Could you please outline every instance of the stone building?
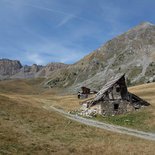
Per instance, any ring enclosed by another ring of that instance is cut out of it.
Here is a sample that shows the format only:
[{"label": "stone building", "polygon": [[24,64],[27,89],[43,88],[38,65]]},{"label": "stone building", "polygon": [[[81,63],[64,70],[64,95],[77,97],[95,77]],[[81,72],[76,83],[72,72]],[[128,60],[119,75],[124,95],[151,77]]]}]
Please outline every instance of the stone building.
[{"label": "stone building", "polygon": [[103,115],[110,115],[123,114],[133,110],[141,108],[142,106],[146,106],[150,105],[150,104],[137,96],[136,95],[129,92],[128,91],[125,79],[125,74],[121,74],[119,75],[118,75],[114,78],[105,84],[103,88],[99,91],[93,99],[85,101],[84,104],[88,106],[86,107],[90,110]]}]

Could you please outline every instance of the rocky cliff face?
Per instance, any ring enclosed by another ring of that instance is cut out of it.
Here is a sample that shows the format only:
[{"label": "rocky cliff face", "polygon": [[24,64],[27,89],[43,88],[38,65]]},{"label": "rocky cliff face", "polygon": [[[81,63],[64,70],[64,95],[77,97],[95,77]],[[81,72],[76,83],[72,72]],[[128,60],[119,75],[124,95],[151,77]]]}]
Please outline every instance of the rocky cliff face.
[{"label": "rocky cliff face", "polygon": [[0,77],[1,81],[2,79],[13,78],[11,79],[19,78],[21,79],[42,77],[45,78],[52,74],[52,72],[60,69],[63,68],[67,67],[68,65],[61,63],[51,63],[46,66],[43,66],[34,64],[31,66],[26,66],[28,65],[22,66],[20,62],[21,61],[5,59],[0,59]]},{"label": "rocky cliff face", "polygon": [[39,65],[33,64],[32,66],[28,66],[26,65],[21,68],[19,72],[10,77],[11,78],[19,78],[23,79],[26,78],[24,79],[31,78],[35,78],[37,73],[43,68],[45,67]]},{"label": "rocky cliff face", "polygon": [[68,66],[68,65],[61,63],[51,63],[45,66],[38,65],[34,64],[31,66],[27,66],[27,65],[21,68],[19,72],[12,76],[10,77],[13,78],[40,78],[38,77],[46,78],[50,75],[53,74],[51,73],[62,68],[64,68]]},{"label": "rocky cliff face", "polygon": [[36,77],[46,77],[46,78],[50,76],[50,74],[51,76],[53,72],[57,70],[66,68],[69,66],[63,63],[51,63],[47,65],[40,70],[36,75]]},{"label": "rocky cliff face", "polygon": [[50,79],[45,83],[52,87],[56,86],[65,87],[69,87],[70,91],[78,89],[83,85],[96,89],[100,89],[107,80],[111,77],[118,73],[126,73],[126,77],[128,78],[128,83],[130,84],[143,83],[155,80],[155,25],[146,22],[139,25],[133,28],[127,32],[109,41],[104,45],[87,56],[78,62],[66,68],[52,74]]},{"label": "rocky cliff face", "polygon": [[14,60],[4,59],[0,59],[0,77],[1,79],[10,77],[11,76],[15,74],[20,71],[20,70],[22,67],[21,63],[19,62],[21,61]]}]

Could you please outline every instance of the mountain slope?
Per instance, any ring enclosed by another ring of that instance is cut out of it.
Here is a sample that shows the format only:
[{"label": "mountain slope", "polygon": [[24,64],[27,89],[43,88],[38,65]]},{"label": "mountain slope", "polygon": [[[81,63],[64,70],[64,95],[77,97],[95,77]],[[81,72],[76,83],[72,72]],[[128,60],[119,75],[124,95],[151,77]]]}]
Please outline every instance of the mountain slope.
[{"label": "mountain slope", "polygon": [[62,68],[64,68],[68,67],[68,65],[63,63],[50,63],[48,64],[39,71],[36,75],[36,77],[47,77],[53,73],[53,72]]},{"label": "mountain slope", "polygon": [[132,84],[139,83],[144,83],[149,81],[153,81],[155,77],[154,75],[155,67],[155,25],[150,23],[146,22],[135,27],[123,34],[107,42],[106,44],[76,63],[72,65],[67,68],[60,70],[51,75],[50,79],[48,80],[47,84],[53,87],[55,86],[66,87],[70,86],[70,90],[77,90],[83,85],[96,89],[100,89],[105,82],[111,77],[120,72],[125,72],[128,78],[128,83]]}]

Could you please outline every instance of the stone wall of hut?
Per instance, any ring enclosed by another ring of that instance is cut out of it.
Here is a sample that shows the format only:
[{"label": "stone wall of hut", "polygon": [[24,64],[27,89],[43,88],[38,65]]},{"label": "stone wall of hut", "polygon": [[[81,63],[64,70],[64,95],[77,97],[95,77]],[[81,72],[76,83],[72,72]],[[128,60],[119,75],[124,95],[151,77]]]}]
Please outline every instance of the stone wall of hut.
[{"label": "stone wall of hut", "polygon": [[115,115],[120,114],[124,114],[128,112],[129,111],[130,111],[134,110],[132,106],[132,105],[129,104],[129,102],[121,100],[111,100],[106,101],[101,101],[99,102],[95,105],[91,107],[90,106],[91,111],[94,111],[99,114],[107,116]]}]

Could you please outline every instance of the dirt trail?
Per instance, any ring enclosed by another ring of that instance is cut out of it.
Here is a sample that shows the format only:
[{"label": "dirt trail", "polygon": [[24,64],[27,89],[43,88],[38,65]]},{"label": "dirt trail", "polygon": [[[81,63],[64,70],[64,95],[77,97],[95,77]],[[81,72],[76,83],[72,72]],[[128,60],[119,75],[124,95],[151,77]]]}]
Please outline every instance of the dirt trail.
[{"label": "dirt trail", "polygon": [[79,116],[70,114],[60,109],[58,109],[52,106],[46,106],[48,105],[42,107],[46,109],[47,110],[52,110],[57,112],[63,115],[67,118],[73,120],[87,125],[96,127],[110,131],[119,133],[124,134],[125,134],[141,138],[149,140],[151,140],[155,141],[155,134],[153,133],[145,132],[132,129],[128,128],[115,125],[113,125],[97,121],[85,118],[83,118]]},{"label": "dirt trail", "polygon": [[[122,133],[120,134],[125,134],[141,138],[149,140],[151,140],[155,141],[155,133],[146,132],[140,131],[133,129],[128,128],[110,124],[97,121],[85,118],[75,115],[70,114],[60,109],[56,108],[50,104],[45,100],[38,98],[37,98],[33,96],[33,100],[39,101],[39,102],[44,104],[43,108],[47,110],[52,110],[59,113],[69,119],[82,123],[87,125],[92,126],[103,129],[113,132]],[[16,95],[18,96],[2,94],[0,95],[6,96],[13,99],[18,99],[16,98],[23,100],[30,101],[30,99],[31,99],[32,102],[32,98],[28,98],[30,97],[28,96],[24,96]]]}]

